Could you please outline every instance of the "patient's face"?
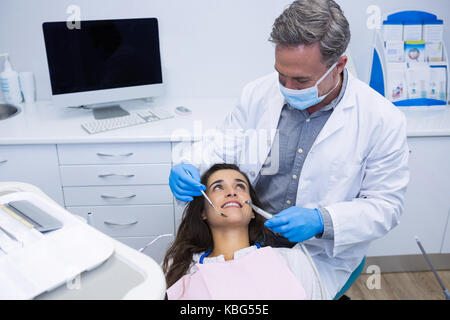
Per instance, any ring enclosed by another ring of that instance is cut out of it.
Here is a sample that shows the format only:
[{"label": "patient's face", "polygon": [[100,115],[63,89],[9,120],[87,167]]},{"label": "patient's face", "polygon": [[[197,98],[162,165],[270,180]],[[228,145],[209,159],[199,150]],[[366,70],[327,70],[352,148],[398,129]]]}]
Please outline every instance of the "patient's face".
[{"label": "patient's face", "polygon": [[244,203],[247,200],[251,201],[248,182],[244,176],[237,171],[229,169],[217,171],[210,176],[207,182],[207,188],[206,193],[219,211],[223,212],[228,217],[223,217],[217,214],[205,199],[205,211],[203,214],[203,218],[207,220],[210,226],[221,225],[248,225],[250,221],[254,216],[253,212],[250,206]]}]

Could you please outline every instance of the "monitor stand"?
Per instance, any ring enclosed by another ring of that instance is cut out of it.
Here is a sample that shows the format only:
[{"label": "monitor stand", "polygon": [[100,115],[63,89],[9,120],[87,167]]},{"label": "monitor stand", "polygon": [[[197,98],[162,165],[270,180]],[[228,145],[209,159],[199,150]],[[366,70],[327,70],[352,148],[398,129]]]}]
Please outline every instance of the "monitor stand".
[{"label": "monitor stand", "polygon": [[130,113],[122,108],[118,105],[111,105],[103,107],[93,108],[93,114],[95,119],[98,120],[113,118],[121,117],[125,116],[130,115]]}]

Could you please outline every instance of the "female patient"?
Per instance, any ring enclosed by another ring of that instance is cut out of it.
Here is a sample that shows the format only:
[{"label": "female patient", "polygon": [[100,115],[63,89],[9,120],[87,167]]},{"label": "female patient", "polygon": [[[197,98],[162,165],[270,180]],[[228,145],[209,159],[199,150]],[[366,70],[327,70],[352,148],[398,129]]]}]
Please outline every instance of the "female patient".
[{"label": "female patient", "polygon": [[167,293],[168,299],[329,299],[326,290],[321,285],[319,275],[305,253],[299,245],[291,249],[270,247],[267,240],[273,238],[271,231],[264,226],[265,219],[252,211],[251,207],[244,202],[248,200],[261,207],[261,205],[245,174],[241,172],[237,166],[228,164],[215,164],[203,175],[201,181],[207,188],[206,193],[219,211],[224,213],[227,217],[219,216],[203,197],[196,197],[186,207],[175,241],[167,252],[163,264],[168,288]]}]

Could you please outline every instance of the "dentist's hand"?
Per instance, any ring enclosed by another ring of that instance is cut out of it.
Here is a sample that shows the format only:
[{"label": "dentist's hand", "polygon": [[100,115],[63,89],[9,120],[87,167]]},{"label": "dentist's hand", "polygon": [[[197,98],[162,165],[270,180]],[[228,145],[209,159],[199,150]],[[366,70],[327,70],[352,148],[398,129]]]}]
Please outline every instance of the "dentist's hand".
[{"label": "dentist's hand", "polygon": [[279,233],[292,242],[301,242],[311,238],[319,234],[323,233],[323,223],[322,216],[318,209],[308,209],[294,206],[277,213],[272,219],[265,221],[265,226],[270,228],[273,232]]},{"label": "dentist's hand", "polygon": [[[169,184],[172,192],[176,199],[181,200],[179,201],[189,202],[193,200],[193,196],[202,196],[200,190],[206,190],[206,187],[200,183],[200,174],[198,170],[193,165],[181,163],[181,164],[174,166],[171,170],[169,178]],[[191,175],[190,177],[186,172],[187,170]]]}]

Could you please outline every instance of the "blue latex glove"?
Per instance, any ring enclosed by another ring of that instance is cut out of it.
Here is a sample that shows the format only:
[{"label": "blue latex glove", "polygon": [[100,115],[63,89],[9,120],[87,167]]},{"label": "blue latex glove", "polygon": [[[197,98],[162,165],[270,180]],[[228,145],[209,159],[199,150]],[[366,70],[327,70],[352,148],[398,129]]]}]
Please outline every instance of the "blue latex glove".
[{"label": "blue latex glove", "polygon": [[[206,190],[206,186],[200,183],[200,174],[197,168],[190,164],[181,163],[181,164],[174,166],[171,170],[169,178],[169,184],[172,192],[176,199],[181,200],[179,201],[189,202],[193,200],[193,196],[202,196],[200,190]],[[187,170],[191,175],[190,177],[186,172]]]},{"label": "blue latex glove", "polygon": [[319,234],[323,233],[323,221],[322,216],[318,209],[310,209],[294,206],[280,212],[274,216],[274,218],[270,219],[265,222],[265,226],[270,228],[273,231],[280,234],[292,242],[301,242],[311,238]]}]

